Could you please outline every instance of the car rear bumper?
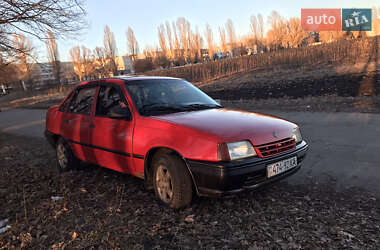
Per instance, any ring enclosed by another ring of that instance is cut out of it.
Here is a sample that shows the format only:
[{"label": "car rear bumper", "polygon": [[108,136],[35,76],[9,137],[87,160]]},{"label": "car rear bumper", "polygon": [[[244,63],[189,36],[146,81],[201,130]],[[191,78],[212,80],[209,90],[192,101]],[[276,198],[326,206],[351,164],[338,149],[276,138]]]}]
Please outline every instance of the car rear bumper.
[{"label": "car rear bumper", "polygon": [[[224,196],[233,194],[247,190],[253,190],[280,180],[295,173],[300,169],[302,162],[306,155],[308,148],[308,144],[304,141],[296,146],[296,149],[270,158],[255,158],[257,157],[228,162],[208,162],[191,160],[187,159],[186,162],[190,170],[194,180],[198,194],[202,196]],[[297,157],[297,166],[279,175],[269,178],[267,176],[266,165],[290,158],[295,156]]]}]

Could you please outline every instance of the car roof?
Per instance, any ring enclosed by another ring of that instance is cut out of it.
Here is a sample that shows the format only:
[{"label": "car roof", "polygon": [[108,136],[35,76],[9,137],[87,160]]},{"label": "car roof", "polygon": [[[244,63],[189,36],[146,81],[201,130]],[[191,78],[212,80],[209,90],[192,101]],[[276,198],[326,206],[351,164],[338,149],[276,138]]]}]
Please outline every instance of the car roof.
[{"label": "car roof", "polygon": [[122,76],[117,76],[113,77],[100,79],[96,80],[92,80],[86,81],[80,83],[79,86],[89,85],[90,84],[95,83],[99,81],[112,80],[112,79],[117,80],[122,80],[126,82],[129,82],[141,80],[148,80],[167,79],[180,79],[180,78],[161,76],[153,76],[135,75],[120,75]]},{"label": "car roof", "polygon": [[162,79],[180,79],[178,78],[163,76],[153,76],[135,75],[123,75],[119,76],[116,76],[108,79],[119,79],[127,81],[144,80]]},{"label": "car roof", "polygon": [[170,77],[162,76],[153,76],[135,75],[120,75],[122,76],[117,76],[113,77],[100,79],[96,80],[90,80],[79,83],[78,87],[79,86],[84,86],[99,82],[99,81],[116,80],[128,82],[143,80],[148,80],[167,79],[181,79],[179,78]]}]

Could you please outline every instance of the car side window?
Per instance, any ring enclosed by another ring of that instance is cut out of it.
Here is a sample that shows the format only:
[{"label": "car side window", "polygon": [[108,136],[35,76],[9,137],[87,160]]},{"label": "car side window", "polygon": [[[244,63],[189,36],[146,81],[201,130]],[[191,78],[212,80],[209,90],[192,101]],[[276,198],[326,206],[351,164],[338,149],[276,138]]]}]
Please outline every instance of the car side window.
[{"label": "car side window", "polygon": [[120,92],[117,87],[113,86],[102,86],[100,89],[99,94],[97,100],[96,111],[95,115],[98,116],[103,116],[107,117],[108,115],[113,109],[118,108],[128,108],[127,104],[125,102],[121,96]]},{"label": "car side window", "polygon": [[69,107],[68,112],[83,114],[85,114],[89,115],[91,111],[92,102],[93,102],[96,90],[96,87],[89,87],[85,88],[81,88],[75,92]]},{"label": "car side window", "polygon": [[72,96],[72,92],[67,98],[63,104],[59,107],[59,111],[62,112],[64,112],[65,111],[68,104],[69,103]]}]

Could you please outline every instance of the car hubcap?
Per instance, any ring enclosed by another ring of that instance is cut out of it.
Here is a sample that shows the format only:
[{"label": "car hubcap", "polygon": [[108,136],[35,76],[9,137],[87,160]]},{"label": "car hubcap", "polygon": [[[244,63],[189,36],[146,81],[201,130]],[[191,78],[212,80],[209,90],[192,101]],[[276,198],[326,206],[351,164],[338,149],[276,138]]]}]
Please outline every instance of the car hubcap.
[{"label": "car hubcap", "polygon": [[159,165],[157,170],[156,177],[156,184],[158,193],[160,197],[164,202],[169,203],[173,195],[173,190],[172,181],[170,173],[166,167],[162,165]]},{"label": "car hubcap", "polygon": [[66,168],[68,160],[67,161],[66,151],[66,147],[65,149],[64,145],[60,144],[57,147],[57,156],[59,164],[62,169]]}]

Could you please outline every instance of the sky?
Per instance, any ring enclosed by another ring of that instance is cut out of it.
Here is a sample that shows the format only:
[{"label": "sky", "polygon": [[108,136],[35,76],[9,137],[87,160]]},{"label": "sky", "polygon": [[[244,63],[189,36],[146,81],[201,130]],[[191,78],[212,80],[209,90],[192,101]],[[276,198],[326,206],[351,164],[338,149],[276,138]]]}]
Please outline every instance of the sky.
[{"label": "sky", "polygon": [[[135,1],[123,0],[87,0],[86,7],[87,15],[86,19],[90,27],[74,40],[60,39],[58,43],[61,59],[61,61],[70,61],[69,52],[70,48],[79,45],[84,45],[88,48],[93,49],[97,46],[103,46],[103,32],[105,25],[109,26],[112,32],[114,32],[119,55],[123,55],[127,53],[126,31],[129,25],[133,30],[140,47],[140,52],[148,45],[154,47],[158,45],[157,27],[166,21],[174,21],[179,17],[184,17],[189,21],[193,30],[197,27],[203,36],[206,23],[210,24],[214,34],[214,41],[219,42],[218,26],[224,26],[229,17],[233,22],[237,36],[242,36],[249,33],[250,15],[262,13],[265,22],[271,11],[276,10],[282,16],[286,18],[301,16],[301,8],[370,8],[374,6],[380,7],[380,0],[321,0],[317,1],[279,0],[264,1],[250,0],[157,0],[144,1],[144,0]],[[39,49],[42,57],[46,57],[45,47],[42,44]]]}]

